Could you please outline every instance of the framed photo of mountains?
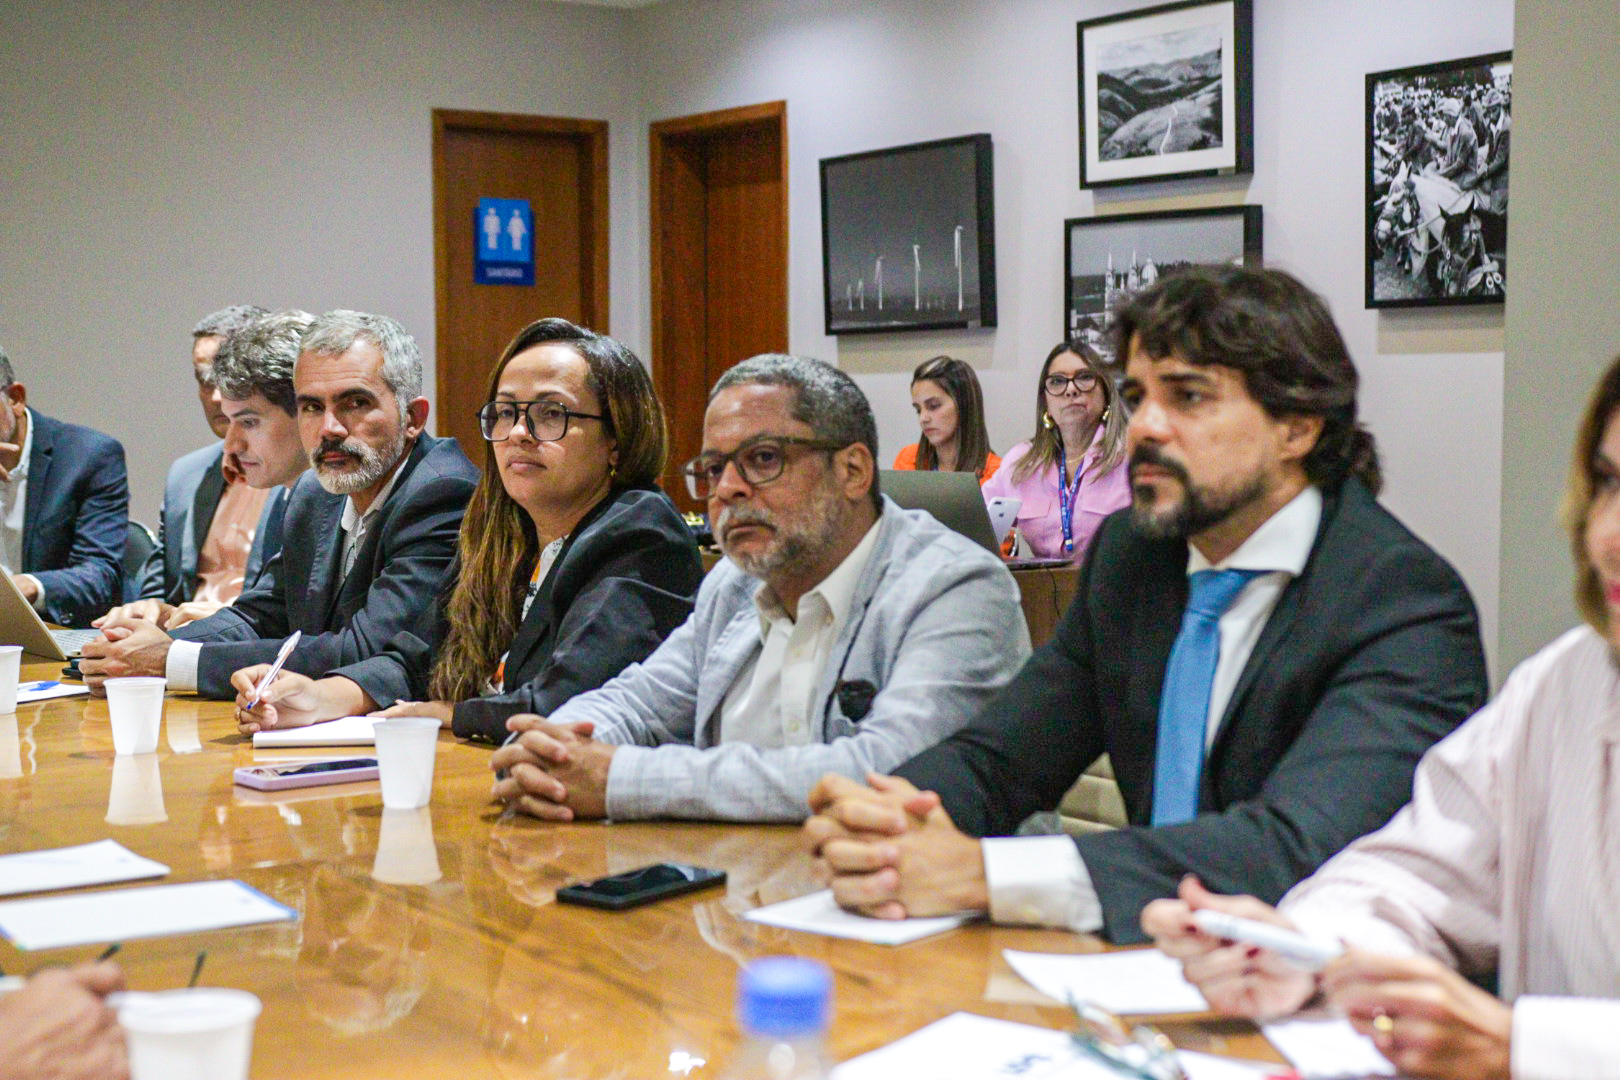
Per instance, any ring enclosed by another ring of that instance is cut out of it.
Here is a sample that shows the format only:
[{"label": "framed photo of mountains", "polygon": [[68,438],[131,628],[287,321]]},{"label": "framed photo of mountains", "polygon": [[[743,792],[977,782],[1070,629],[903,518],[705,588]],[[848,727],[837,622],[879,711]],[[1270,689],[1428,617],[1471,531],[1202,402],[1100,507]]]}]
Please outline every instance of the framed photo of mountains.
[{"label": "framed photo of mountains", "polygon": [[1078,23],[1080,186],[1086,188],[1194,177],[1248,173],[1253,171],[1252,106],[1252,0],[1187,0]]}]

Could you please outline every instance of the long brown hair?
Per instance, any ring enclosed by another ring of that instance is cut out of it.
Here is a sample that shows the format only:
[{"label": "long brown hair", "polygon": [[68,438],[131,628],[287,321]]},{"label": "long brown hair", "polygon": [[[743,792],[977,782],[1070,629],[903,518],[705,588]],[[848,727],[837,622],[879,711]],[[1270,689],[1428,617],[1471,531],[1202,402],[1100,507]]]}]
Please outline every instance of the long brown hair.
[{"label": "long brown hair", "polygon": [[1575,599],[1581,614],[1592,627],[1605,636],[1609,635],[1609,617],[1601,580],[1586,550],[1586,534],[1592,508],[1598,493],[1596,462],[1605,430],[1620,407],[1620,356],[1603,373],[1592,394],[1578,431],[1562,508],[1564,522],[1570,534],[1576,570]]},{"label": "long brown hair", "polygon": [[[1078,339],[1072,339],[1060,343],[1050,351],[1043,364],[1038,378],[1035,415],[1036,427],[1029,452],[1015,466],[1012,476],[1013,483],[1021,483],[1033,475],[1058,463],[1061,450],[1076,450],[1082,458],[1088,447],[1063,448],[1060,430],[1047,416],[1044,383],[1053,361],[1068,352],[1076,355],[1097,378],[1104,402],[1103,434],[1101,451],[1091,471],[1093,477],[1105,474],[1121,463],[1125,450],[1125,431],[1127,419],[1118,399],[1118,392],[1113,380],[1103,367],[1100,357],[1090,345]],[[1079,456],[1074,467],[1079,469]]]},{"label": "long brown hair", "polygon": [[[484,470],[463,518],[458,543],[459,574],[446,607],[448,629],[429,680],[429,697],[454,702],[478,696],[515,636],[521,619],[522,601],[540,555],[538,538],[531,516],[504,490],[492,443],[485,442]],[[663,409],[642,362],[620,342],[554,317],[529,324],[509,343],[489,375],[487,400],[493,400],[506,365],[517,355],[539,344],[565,344],[587,363],[586,384],[600,402],[606,433],[619,454],[612,481],[613,495],[626,488],[651,486],[663,470],[667,454],[667,430]]]},{"label": "long brown hair", "polygon": [[[985,424],[982,390],[972,366],[963,361],[943,354],[924,362],[914,370],[912,385],[925,380],[935,382],[955,403],[957,415],[957,457],[954,470],[982,474],[991,449]],[[926,438],[920,438],[918,445],[915,468],[927,471],[938,470],[939,462],[936,450]]]}]

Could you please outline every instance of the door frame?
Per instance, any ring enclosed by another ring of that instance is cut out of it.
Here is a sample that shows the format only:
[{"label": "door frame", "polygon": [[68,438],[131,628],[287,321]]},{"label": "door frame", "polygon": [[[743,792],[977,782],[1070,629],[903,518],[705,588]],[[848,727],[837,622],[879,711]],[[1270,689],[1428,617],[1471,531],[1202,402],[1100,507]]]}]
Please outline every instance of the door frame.
[{"label": "door frame", "polygon": [[670,383],[678,374],[665,362],[667,341],[666,312],[680,307],[683,299],[676,294],[680,272],[665,272],[664,220],[672,161],[670,144],[679,140],[699,139],[742,127],[775,125],[779,142],[782,237],[782,296],[789,297],[789,270],[791,263],[788,187],[787,101],[780,100],[661,120],[649,124],[649,206],[651,365],[655,387],[664,401],[673,401]]},{"label": "door frame", "polygon": [[453,129],[572,136],[579,143],[582,154],[590,160],[579,190],[583,218],[590,223],[581,241],[584,324],[597,332],[609,334],[609,282],[610,231],[608,181],[608,121],[534,115],[435,108],[431,110],[435,289],[435,400],[444,399],[448,366],[443,335],[439,331],[448,321],[449,243],[447,229],[459,227],[451,221],[448,203],[449,162],[445,155],[446,134]]}]

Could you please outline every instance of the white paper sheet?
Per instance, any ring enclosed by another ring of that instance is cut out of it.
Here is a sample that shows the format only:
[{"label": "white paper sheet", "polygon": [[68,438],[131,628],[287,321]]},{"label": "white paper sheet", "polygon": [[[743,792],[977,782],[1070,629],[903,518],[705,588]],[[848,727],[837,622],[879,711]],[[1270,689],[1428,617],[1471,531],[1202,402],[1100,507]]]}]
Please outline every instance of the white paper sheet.
[{"label": "white paper sheet", "polygon": [[971,919],[969,915],[893,920],[876,919],[850,913],[838,908],[829,889],[746,912],[745,918],[772,926],[887,945],[899,945],[938,934],[959,926]]},{"label": "white paper sheet", "polygon": [[1316,1019],[1297,1019],[1262,1025],[1262,1033],[1305,1080],[1322,1080],[1326,1078],[1395,1075],[1395,1067],[1378,1052],[1371,1039],[1360,1034],[1342,1017]]},{"label": "white paper sheet", "polygon": [[62,697],[85,695],[89,693],[88,687],[82,684],[74,684],[48,680],[27,682],[19,684],[17,700],[19,705],[27,704]]},{"label": "white paper sheet", "polygon": [[1155,949],[1136,949],[1101,954],[1049,954],[1005,950],[1003,954],[1015,971],[1043,993],[1059,1002],[1088,1001],[1120,1015],[1200,1013],[1209,1009],[1201,993],[1183,978],[1180,963]]},{"label": "white paper sheet", "polygon": [[0,895],[12,895],[161,877],[171,872],[168,866],[137,855],[112,839],[87,844],[0,856]]},{"label": "white paper sheet", "polygon": [[20,949],[34,950],[171,935],[296,919],[297,912],[268,898],[239,881],[227,880],[118,889],[65,896],[0,902],[0,933]]},{"label": "white paper sheet", "polygon": [[[977,1080],[1120,1080],[1120,1074],[1078,1051],[1066,1032],[958,1012],[927,1026],[891,1044],[847,1061],[833,1070],[832,1080]],[[1184,1052],[1179,1056],[1190,1080],[1260,1080],[1279,1067]]]},{"label": "white paper sheet", "polygon": [[352,716],[308,726],[257,732],[253,737],[254,748],[375,745],[374,725],[382,719],[377,717]]}]

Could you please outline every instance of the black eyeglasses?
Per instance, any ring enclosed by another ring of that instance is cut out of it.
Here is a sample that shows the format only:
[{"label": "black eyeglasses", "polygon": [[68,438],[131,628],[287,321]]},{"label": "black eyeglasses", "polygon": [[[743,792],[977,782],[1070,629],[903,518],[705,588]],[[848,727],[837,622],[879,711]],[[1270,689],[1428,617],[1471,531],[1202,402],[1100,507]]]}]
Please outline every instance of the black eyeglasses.
[{"label": "black eyeglasses", "polygon": [[509,438],[521,414],[526,430],[536,442],[558,441],[566,435],[570,418],[604,420],[605,416],[574,411],[553,400],[527,401],[498,401],[489,401],[477,411],[482,436],[490,442],[500,442]]},{"label": "black eyeglasses", "polygon": [[1099,376],[1089,371],[1081,371],[1072,376],[1066,376],[1058,374],[1047,374],[1043,384],[1046,392],[1055,395],[1065,394],[1071,385],[1080,393],[1087,393],[1097,385]]},{"label": "black eyeglasses", "polygon": [[829,452],[842,449],[846,444],[805,438],[762,435],[747,440],[730,453],[707,452],[697,456],[682,467],[689,492],[694,499],[707,499],[718,485],[727,465],[734,464],[743,480],[751,486],[761,486],[780,478],[786,466],[789,447]]}]

